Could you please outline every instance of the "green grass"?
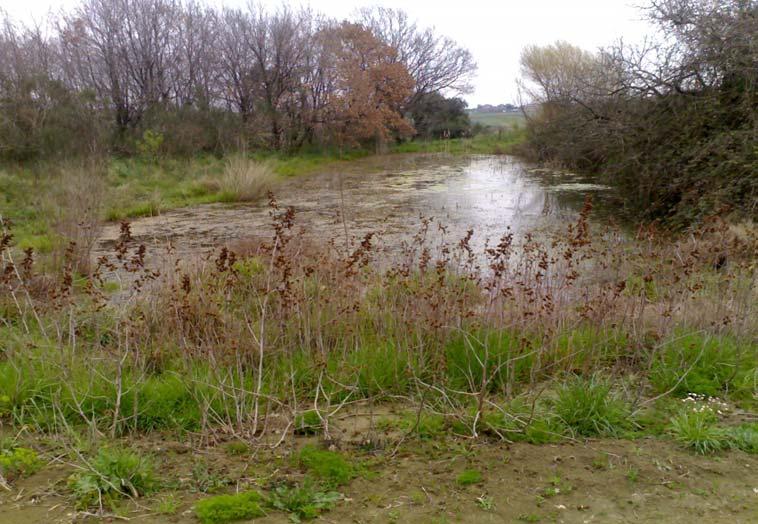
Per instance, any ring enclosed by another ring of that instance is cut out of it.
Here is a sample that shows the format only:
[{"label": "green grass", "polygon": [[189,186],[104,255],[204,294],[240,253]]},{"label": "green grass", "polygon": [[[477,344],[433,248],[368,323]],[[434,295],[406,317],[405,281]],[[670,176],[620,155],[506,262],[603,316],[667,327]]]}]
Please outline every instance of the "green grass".
[{"label": "green grass", "polygon": [[447,377],[451,387],[469,391],[479,391],[485,383],[489,392],[504,391],[509,382],[514,383],[527,379],[534,358],[529,355],[531,348],[523,343],[523,337],[513,331],[482,331],[477,333],[463,334],[452,338],[445,347]]},{"label": "green grass", "polygon": [[154,507],[154,511],[159,514],[169,516],[174,515],[178,512],[180,501],[176,495],[172,493],[170,493],[162,496],[156,503]]},{"label": "green grass", "polygon": [[265,512],[262,507],[263,498],[257,491],[250,491],[233,495],[220,495],[200,500],[195,504],[194,511],[199,521],[203,524],[223,524],[233,522],[258,518],[264,516]]},{"label": "green grass", "polygon": [[588,379],[577,377],[570,379],[559,387],[554,407],[555,412],[567,426],[580,436],[594,436],[598,435],[615,436],[620,434],[622,430],[629,427],[629,408],[624,402],[615,396],[608,381],[594,376]]},{"label": "green grass", "polygon": [[[6,416],[21,426],[28,425],[40,430],[55,431],[63,418],[69,424],[76,425],[96,423],[104,430],[110,429],[118,401],[123,419],[119,421],[117,430],[119,434],[135,430],[145,432],[160,430],[191,431],[199,428],[203,420],[202,405],[218,413],[233,412],[233,400],[224,393],[221,377],[214,375],[207,365],[197,362],[188,369],[177,365],[177,371],[166,370],[162,373],[144,376],[128,367],[122,371],[122,391],[120,398],[115,383],[105,380],[96,380],[95,377],[116,376],[114,364],[101,361],[85,362],[83,355],[75,355],[65,347],[57,350],[43,347],[36,351],[27,351],[21,358],[0,362],[0,416]],[[69,371],[64,380],[59,366],[65,366]],[[82,328],[81,341],[86,340],[88,334]]]},{"label": "green grass", "polygon": [[726,432],[727,437],[734,447],[750,454],[758,454],[758,423],[747,423],[739,426],[728,428]]},{"label": "green grass", "polygon": [[601,328],[589,325],[584,325],[562,332],[556,337],[555,350],[551,355],[554,360],[563,362],[564,367],[585,372],[602,367],[617,360],[620,356],[625,354],[630,346],[630,342],[626,333],[620,330]]},{"label": "green grass", "polygon": [[357,471],[354,465],[347,460],[343,455],[337,452],[326,450],[322,450],[310,445],[304,447],[299,453],[297,457],[299,464],[310,473],[325,483],[326,485],[335,487],[345,485],[357,476]]},{"label": "green grass", "polygon": [[483,482],[483,477],[481,473],[477,470],[468,469],[464,471],[458,475],[456,479],[456,483],[461,486],[467,486],[471,485],[480,484]]},{"label": "green grass", "polygon": [[407,352],[391,343],[374,343],[368,342],[349,354],[348,364],[356,370],[357,384],[363,396],[371,396],[385,394],[405,394],[410,387],[407,369],[411,358]]},{"label": "green grass", "polygon": [[558,442],[563,439],[568,429],[563,421],[553,413],[541,402],[537,402],[533,407],[526,399],[517,398],[502,406],[503,411],[495,411],[487,413],[483,416],[483,429],[488,430],[494,434],[515,442],[526,442],[537,445]]},{"label": "green grass", "polygon": [[447,153],[456,155],[479,154],[492,154],[496,155],[507,154],[512,151],[513,147],[523,141],[524,133],[520,128],[489,133],[483,133],[470,138],[461,138],[457,139],[424,141],[420,140],[400,144],[392,150],[397,153]]},{"label": "green grass", "polygon": [[139,402],[140,414],[136,421],[136,427],[143,431],[151,431],[157,429],[179,429],[190,430],[197,429],[200,425],[202,417],[199,403],[186,379],[171,373],[149,378],[137,386],[136,395],[127,396],[126,408],[127,412],[134,402]]},{"label": "green grass", "polygon": [[724,429],[717,426],[713,413],[707,410],[696,410],[688,409],[672,419],[670,425],[670,432],[675,440],[686,448],[702,455],[712,454],[725,449],[729,447],[728,435]]},{"label": "green grass", "polygon": [[654,357],[650,377],[651,382],[658,392],[670,392],[681,397],[693,393],[711,396],[719,396],[727,393],[750,396],[754,387],[748,379],[755,374],[758,346],[755,342],[739,340],[729,336],[706,335],[701,333],[676,333],[661,345],[663,346]]},{"label": "green grass", "polygon": [[420,413],[409,411],[404,414],[399,423],[399,427],[405,431],[411,432],[420,439],[425,440],[430,440],[442,437],[446,432],[446,422],[444,416],[436,414],[424,412]]}]

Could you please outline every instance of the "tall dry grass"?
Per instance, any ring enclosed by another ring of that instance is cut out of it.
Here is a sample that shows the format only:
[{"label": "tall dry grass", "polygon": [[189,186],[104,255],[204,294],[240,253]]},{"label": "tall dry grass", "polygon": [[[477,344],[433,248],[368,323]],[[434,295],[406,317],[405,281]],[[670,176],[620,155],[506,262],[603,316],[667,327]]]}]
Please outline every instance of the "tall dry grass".
[{"label": "tall dry grass", "polygon": [[233,155],[226,162],[224,171],[219,180],[218,185],[224,201],[235,202],[246,202],[258,200],[264,197],[275,185],[277,178],[272,168],[268,163],[255,161],[242,155]]},{"label": "tall dry grass", "polygon": [[82,162],[65,164],[59,167],[59,171],[53,181],[54,186],[50,190],[55,212],[52,221],[52,228],[59,238],[54,255],[57,260],[56,266],[69,263],[77,273],[86,274],[91,271],[91,253],[101,231],[104,202],[107,188],[107,164],[103,159],[91,158]]}]

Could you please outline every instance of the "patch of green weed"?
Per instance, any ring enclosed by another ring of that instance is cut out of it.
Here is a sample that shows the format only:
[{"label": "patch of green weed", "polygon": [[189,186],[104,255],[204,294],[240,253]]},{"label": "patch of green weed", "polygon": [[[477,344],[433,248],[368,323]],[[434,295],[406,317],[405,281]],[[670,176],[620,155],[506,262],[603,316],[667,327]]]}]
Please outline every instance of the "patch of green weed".
[{"label": "patch of green weed", "polygon": [[326,450],[322,450],[310,445],[304,447],[298,455],[298,460],[299,464],[328,485],[333,486],[340,486],[346,484],[356,477],[357,473],[356,468],[344,456],[337,452]]},{"label": "patch of green weed", "polygon": [[446,423],[445,416],[434,414],[407,412],[398,424],[403,430],[415,433],[420,439],[433,439],[439,437],[445,433],[445,427]]},{"label": "patch of green weed", "polygon": [[225,449],[226,453],[233,456],[239,456],[248,454],[250,451],[250,446],[245,442],[239,440],[235,440],[226,444]]},{"label": "patch of green weed", "polygon": [[180,501],[175,494],[167,494],[159,499],[156,503],[154,509],[156,513],[163,515],[175,515],[178,510]]},{"label": "patch of green weed", "polygon": [[0,450],[0,475],[7,480],[11,481],[24,476],[28,476],[38,471],[42,466],[42,462],[35,451],[24,447],[17,447],[13,448]]},{"label": "patch of green weed", "polygon": [[220,495],[200,500],[195,505],[195,514],[202,524],[222,524],[244,520],[248,520],[264,516],[265,512],[261,506],[263,498],[257,491],[250,491],[233,495]]},{"label": "patch of green weed", "polygon": [[290,486],[282,485],[274,488],[270,493],[268,504],[273,508],[290,513],[294,522],[316,518],[323,512],[330,510],[342,498],[342,494],[332,491],[319,491],[311,480],[307,479],[301,486]]},{"label": "patch of green weed", "polygon": [[322,426],[322,421],[317,411],[313,410],[309,410],[297,415],[295,419],[295,434],[304,435],[313,435],[318,433]]},{"label": "patch of green weed", "polygon": [[85,508],[102,505],[123,497],[138,497],[152,491],[158,486],[154,475],[152,462],[134,452],[120,449],[103,448],[92,460],[83,465],[84,470],[73,475],[69,481],[79,507]]},{"label": "patch of green weed", "polygon": [[515,442],[527,442],[533,444],[544,444],[558,442],[562,440],[567,430],[566,426],[561,419],[553,414],[545,412],[544,407],[539,404],[532,406],[528,404],[521,398],[517,398],[503,407],[503,411],[499,411],[492,413],[486,413],[483,418],[483,426],[498,435]]},{"label": "patch of green weed", "polygon": [[193,490],[204,493],[209,493],[217,490],[229,484],[228,479],[223,478],[215,473],[205,461],[199,461],[193,465],[191,472]]}]

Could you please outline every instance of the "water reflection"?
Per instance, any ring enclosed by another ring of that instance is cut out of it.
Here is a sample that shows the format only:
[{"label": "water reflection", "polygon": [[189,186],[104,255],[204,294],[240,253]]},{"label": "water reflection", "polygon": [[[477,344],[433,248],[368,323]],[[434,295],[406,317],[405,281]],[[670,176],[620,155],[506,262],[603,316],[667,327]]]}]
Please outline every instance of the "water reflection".
[{"label": "water reflection", "polygon": [[[341,174],[341,179],[331,179],[326,191],[332,191],[336,185],[342,184],[342,197],[348,224],[362,229],[371,224],[385,229],[385,233],[408,233],[420,216],[431,218],[444,225],[449,234],[463,236],[470,227],[478,240],[499,238],[508,230],[518,233],[564,225],[575,218],[587,194],[593,194],[596,201],[602,201],[608,188],[590,183],[575,174],[551,172],[532,167],[512,157],[485,157],[432,159],[420,160],[417,166],[402,165],[369,174],[358,172]],[[329,205],[328,200],[320,199],[319,205]],[[302,205],[295,201],[294,206]]]}]

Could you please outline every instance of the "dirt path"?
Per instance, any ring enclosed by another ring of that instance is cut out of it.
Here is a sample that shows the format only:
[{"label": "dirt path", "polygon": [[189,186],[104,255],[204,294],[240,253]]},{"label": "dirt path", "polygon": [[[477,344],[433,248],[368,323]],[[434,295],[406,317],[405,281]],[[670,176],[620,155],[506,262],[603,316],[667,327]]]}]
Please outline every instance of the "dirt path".
[{"label": "dirt path", "polygon": [[[601,440],[584,443],[537,446],[526,444],[474,444],[460,440],[417,442],[408,444],[392,459],[386,451],[372,454],[352,452],[356,460],[369,464],[366,473],[341,490],[346,498],[318,521],[340,523],[499,523],[522,522],[610,523],[753,523],[758,521],[758,457],[734,451],[717,457],[700,457],[681,450],[669,442],[651,439],[632,441]],[[121,508],[122,515],[131,522],[143,524],[169,523],[188,524],[197,522],[191,509],[194,501],[206,495],[191,492],[188,483],[194,463],[210,464],[214,475],[227,479],[230,485],[221,492],[234,492],[235,486],[258,482],[262,486],[278,477],[298,475],[282,456],[286,450],[254,457],[229,457],[221,446],[193,454],[190,448],[179,443],[141,442],[136,446],[152,450],[161,460],[160,474],[163,478],[179,479],[182,487],[171,495],[178,502],[174,514],[162,515],[155,513],[166,492]],[[31,477],[17,482],[13,491],[0,494],[2,524],[47,524],[96,521],[75,515],[70,497],[64,495],[65,479],[72,469],[56,464]],[[455,480],[466,468],[482,472],[483,482],[462,488]],[[263,524],[289,522],[286,513],[272,512],[269,516],[254,521]]]}]

